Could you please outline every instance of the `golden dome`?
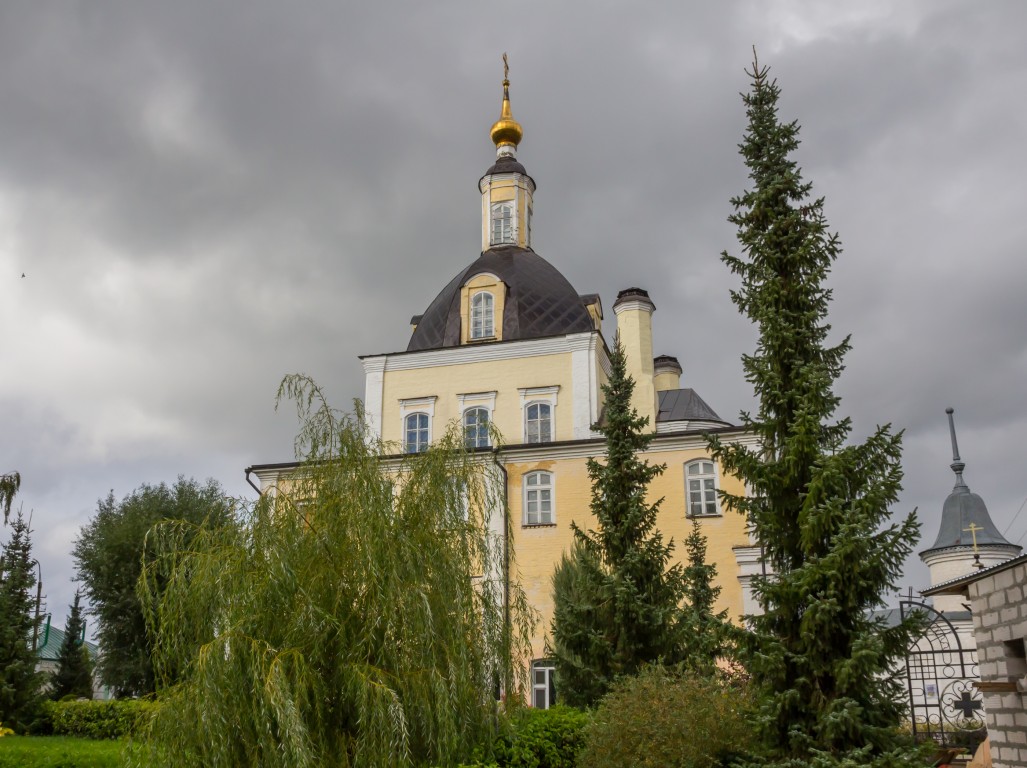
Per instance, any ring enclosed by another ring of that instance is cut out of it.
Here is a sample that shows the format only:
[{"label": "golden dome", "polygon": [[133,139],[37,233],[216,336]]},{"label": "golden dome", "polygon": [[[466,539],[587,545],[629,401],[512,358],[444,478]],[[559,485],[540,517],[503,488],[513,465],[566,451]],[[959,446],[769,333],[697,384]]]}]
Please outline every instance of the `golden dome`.
[{"label": "golden dome", "polygon": [[[522,139],[523,133],[522,127],[512,116],[509,97],[509,79],[504,76],[503,87],[503,98],[501,116],[499,120],[492,126],[490,134],[492,140],[497,147],[506,144],[516,147]],[[504,54],[504,64],[505,74],[507,74],[506,55]]]}]

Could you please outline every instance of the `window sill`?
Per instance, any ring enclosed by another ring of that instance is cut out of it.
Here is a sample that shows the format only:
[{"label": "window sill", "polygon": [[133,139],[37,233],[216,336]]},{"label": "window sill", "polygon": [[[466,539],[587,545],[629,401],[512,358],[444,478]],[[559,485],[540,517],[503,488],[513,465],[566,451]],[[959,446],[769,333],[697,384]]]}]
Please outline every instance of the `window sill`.
[{"label": "window sill", "polygon": [[497,336],[493,335],[491,336],[475,338],[468,338],[466,342],[468,344],[475,344],[493,342],[500,340]]},{"label": "window sill", "polygon": [[557,527],[557,523],[522,523],[522,528],[553,528]]},{"label": "window sill", "polygon": [[715,518],[719,518],[723,517],[723,512],[718,512],[716,513],[709,513],[697,515],[690,514],[686,514],[686,519],[698,519]]}]

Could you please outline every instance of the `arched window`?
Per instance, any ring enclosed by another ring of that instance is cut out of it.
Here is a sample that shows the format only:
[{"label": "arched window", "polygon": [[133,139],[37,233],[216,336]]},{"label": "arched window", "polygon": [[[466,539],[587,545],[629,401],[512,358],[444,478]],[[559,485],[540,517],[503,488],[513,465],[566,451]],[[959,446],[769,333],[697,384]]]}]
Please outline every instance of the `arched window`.
[{"label": "arched window", "polygon": [[482,407],[468,408],[464,413],[464,437],[466,447],[471,448],[487,447],[490,443],[489,438],[489,411]]},{"label": "arched window", "polygon": [[552,411],[550,403],[530,403],[525,410],[525,434],[527,443],[546,443],[552,441]]},{"label": "arched window", "polygon": [[685,465],[686,501],[687,514],[689,517],[718,515],[719,511],[717,496],[716,468],[714,463],[709,460],[703,459],[690,462]]},{"label": "arched window", "polygon": [[410,453],[424,452],[427,448],[429,440],[429,414],[419,412],[410,414],[405,417],[405,433],[404,440],[405,452]]},{"label": "arched window", "polygon": [[523,525],[546,525],[554,523],[555,515],[553,492],[554,492],[554,482],[552,473],[541,471],[528,473],[524,478]]},{"label": "arched window", "polygon": [[490,338],[494,336],[494,315],[493,311],[494,303],[493,295],[485,290],[474,294],[471,300],[471,339],[479,339]]},{"label": "arched window", "polygon": [[513,205],[510,201],[491,205],[491,236],[490,241],[491,245],[514,244],[513,225]]}]

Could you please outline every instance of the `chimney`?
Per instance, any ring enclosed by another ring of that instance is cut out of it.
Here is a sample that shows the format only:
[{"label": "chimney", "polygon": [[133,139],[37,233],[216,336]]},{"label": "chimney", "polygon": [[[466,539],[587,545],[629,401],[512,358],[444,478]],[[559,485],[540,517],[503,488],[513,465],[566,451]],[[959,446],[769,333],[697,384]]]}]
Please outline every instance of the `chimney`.
[{"label": "chimney", "polygon": [[682,369],[676,357],[666,355],[662,355],[654,358],[654,385],[656,392],[660,392],[680,389],[680,378],[682,373]]},{"label": "chimney", "polygon": [[640,416],[649,418],[648,430],[654,431],[657,410],[656,391],[654,384],[654,367],[652,333],[652,314],[656,309],[646,290],[638,288],[629,288],[619,292],[613,307],[617,320],[617,331],[625,352],[627,372],[635,381],[632,404]]}]

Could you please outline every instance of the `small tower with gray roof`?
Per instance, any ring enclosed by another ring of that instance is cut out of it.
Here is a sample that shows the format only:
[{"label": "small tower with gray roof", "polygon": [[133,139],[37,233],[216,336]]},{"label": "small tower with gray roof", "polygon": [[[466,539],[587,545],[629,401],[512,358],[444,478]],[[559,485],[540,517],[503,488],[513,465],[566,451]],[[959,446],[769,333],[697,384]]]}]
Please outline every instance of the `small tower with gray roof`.
[{"label": "small tower with gray roof", "polygon": [[[965,466],[959,455],[952,408],[945,410],[948,415],[954,460],[950,466],[956,477],[956,483],[943,505],[940,529],[934,544],[920,553],[920,557],[930,570],[931,586],[968,574],[977,569],[999,564],[1020,554],[1022,547],[1011,543],[998,531],[981,496],[971,492],[963,477]],[[940,595],[935,597],[935,608],[940,611],[963,611],[962,598],[957,595]]]}]

